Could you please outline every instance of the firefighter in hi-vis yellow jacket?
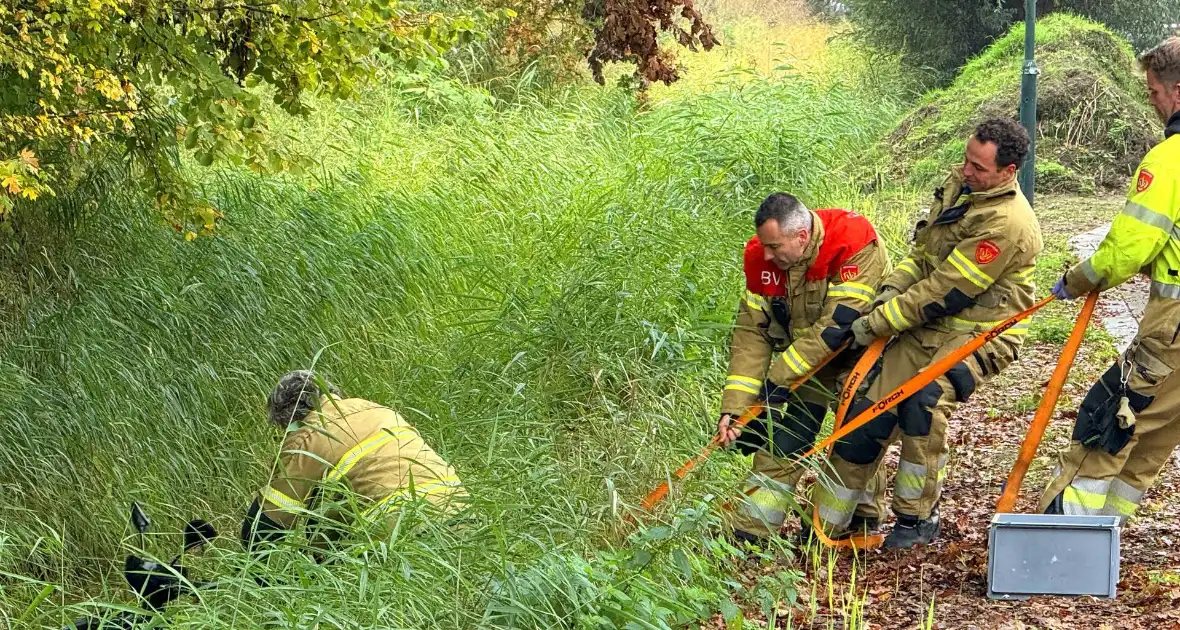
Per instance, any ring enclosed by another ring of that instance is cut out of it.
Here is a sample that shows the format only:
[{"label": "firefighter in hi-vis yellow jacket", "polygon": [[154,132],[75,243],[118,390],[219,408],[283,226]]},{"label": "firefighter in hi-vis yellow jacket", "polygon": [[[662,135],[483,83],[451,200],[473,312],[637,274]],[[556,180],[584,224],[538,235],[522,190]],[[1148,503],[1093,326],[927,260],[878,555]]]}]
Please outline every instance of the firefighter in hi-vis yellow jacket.
[{"label": "firefighter in hi-vis yellow jacket", "polygon": [[1139,58],[1146,75],[1150,101],[1166,124],[1166,139],[1147,154],[1132,179],[1127,202],[1093,255],[1069,271],[1053,290],[1056,297],[1070,299],[1117,286],[1141,271],[1151,274],[1150,296],[1136,337],[1129,348],[1089,391],[1079,409],[1069,448],[1059,455],[1058,467],[1041,500],[1042,511],[1072,515],[1116,515],[1123,521],[1132,516],[1180,441],[1180,374],[1174,371],[1180,364],[1180,107],[1180,38],[1170,38]]},{"label": "firefighter in hi-vis yellow jacket", "polygon": [[[1023,128],[1010,119],[992,119],[979,125],[967,144],[964,165],[954,168],[936,195],[928,217],[918,223],[911,252],[883,282],[873,310],[852,325],[858,346],[882,337],[896,337],[885,352],[866,396],[855,398],[848,413],[850,420],[921,370],[948,355],[973,336],[1034,305],[1033,271],[1043,244],[1039,224],[1016,182],[1016,173],[1028,150],[1028,138]],[[1015,360],[1029,325],[1023,322],[992,341],[921,390],[836,444],[830,461],[836,480],[816,486],[815,502],[824,528],[838,531],[847,526],[858,501],[878,471],[886,448],[899,438],[902,444],[892,504],[898,520],[885,542],[886,547],[901,548],[930,543],[939,533],[938,503],[949,457],[947,434],[949,417],[975,390]]]},{"label": "firefighter in hi-vis yellow jacket", "polygon": [[[732,360],[723,393],[719,429],[723,444],[735,443],[744,454],[754,453],[753,471],[747,483],[747,494],[737,512],[734,530],[739,539],[754,540],[777,533],[795,502],[794,489],[804,470],[790,461],[812,445],[840,384],[838,367],[831,363],[800,389],[790,394],[787,387],[851,337],[850,325],[873,300],[879,282],[890,269],[887,255],[870,222],[858,213],[837,209],[810,210],[790,194],[778,193],[768,196],[755,215],[756,236],[748,242],[743,256],[746,291],[739,308],[731,346]],[[859,524],[867,529],[875,528],[882,508],[880,498],[867,495],[858,513]],[[736,418],[752,404],[763,400],[769,410],[740,432],[731,427]]]}]

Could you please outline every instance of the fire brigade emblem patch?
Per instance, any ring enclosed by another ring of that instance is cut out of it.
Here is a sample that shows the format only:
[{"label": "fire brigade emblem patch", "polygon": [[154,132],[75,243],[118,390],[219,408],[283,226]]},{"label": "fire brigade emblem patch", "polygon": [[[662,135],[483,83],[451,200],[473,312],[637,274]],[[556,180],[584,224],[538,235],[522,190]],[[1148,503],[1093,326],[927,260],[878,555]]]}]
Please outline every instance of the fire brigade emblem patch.
[{"label": "fire brigade emblem patch", "polygon": [[1143,193],[1151,186],[1154,176],[1148,169],[1141,169],[1137,180],[1136,187],[1137,193]]},{"label": "fire brigade emblem patch", "polygon": [[993,242],[989,240],[984,240],[978,244],[974,255],[975,259],[978,264],[989,264],[998,258],[1001,252],[1000,248]]},{"label": "fire brigade emblem patch", "polygon": [[841,281],[846,282],[850,281],[859,275],[859,269],[857,265],[843,265],[840,270],[840,275]]}]

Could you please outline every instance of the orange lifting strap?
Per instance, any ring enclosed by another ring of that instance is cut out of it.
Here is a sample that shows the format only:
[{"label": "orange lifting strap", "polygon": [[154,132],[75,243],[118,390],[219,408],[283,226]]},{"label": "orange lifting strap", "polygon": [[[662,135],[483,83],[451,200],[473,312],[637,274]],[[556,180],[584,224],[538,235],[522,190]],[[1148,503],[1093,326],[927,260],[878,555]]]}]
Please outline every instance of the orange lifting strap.
[{"label": "orange lifting strap", "polygon": [[[677,481],[681,480],[691,471],[706,460],[720,444],[720,435],[713,438],[710,442],[700,453],[684,463],[672,476]],[[850,342],[846,342],[824,358],[806,374],[793,382],[789,387],[790,391],[794,391],[804,384],[848,347]],[[667,479],[646,495],[640,505],[644,510],[650,512],[652,508],[664,499],[669,492],[671,479]],[[759,402],[748,408],[738,419],[732,427],[736,429],[741,429],[762,413],[763,407]]]},{"label": "orange lifting strap", "polygon": [[1013,509],[1026,473],[1040,443],[1082,341],[1085,330],[1094,312],[1098,297],[1098,291],[1089,294],[1056,366],[1045,393],[1022,444],[1020,453],[1009,476],[1003,492],[997,503],[996,513],[1010,513]]},{"label": "orange lifting strap", "polygon": [[[1028,309],[1005,320],[990,330],[974,337],[962,346],[901,385],[846,424],[844,419],[857,390],[868,372],[883,353],[887,339],[879,339],[869,346],[853,368],[841,391],[832,434],[814,446],[797,459],[797,463],[822,451],[830,452],[835,443],[888,410],[938,378],[981,347],[1054,300],[1054,296],[1047,296]],[[1055,370],[1048,388],[1022,446],[1021,452],[997,507],[998,512],[1010,511],[1014,504],[1025,474],[1038,446],[1081,342],[1087,324],[1092,316],[1098,295],[1095,291],[1089,295]],[[648,494],[640,504],[648,512],[668,495],[671,481],[680,481],[711,455],[720,444],[720,436],[715,436],[707,446],[673,473],[672,478],[666,480]],[[817,509],[813,508],[812,520],[814,532],[821,541],[830,546],[845,548],[869,549],[879,547],[883,541],[883,535],[859,536],[835,540],[825,534],[819,522]],[[790,391],[796,390],[829,363],[848,346],[847,342],[819,362],[811,371],[791,384]],[[740,430],[763,412],[763,404],[756,403],[740,416],[733,426]]]}]

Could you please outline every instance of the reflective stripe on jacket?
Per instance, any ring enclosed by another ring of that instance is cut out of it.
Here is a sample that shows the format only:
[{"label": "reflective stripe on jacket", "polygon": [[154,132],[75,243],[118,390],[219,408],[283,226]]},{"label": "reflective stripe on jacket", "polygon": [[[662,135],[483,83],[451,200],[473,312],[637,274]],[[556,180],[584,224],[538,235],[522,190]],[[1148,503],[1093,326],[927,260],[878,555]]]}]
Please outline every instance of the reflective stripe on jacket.
[{"label": "reflective stripe on jacket", "polygon": [[451,500],[466,494],[454,469],[426,444],[415,429],[393,410],[362,399],[344,399],[326,397],[321,400],[321,411],[311,411],[301,427],[286,434],[275,475],[259,492],[266,515],[283,526],[290,527],[299,515],[310,509],[317,489],[347,489],[360,499],[367,511],[383,510],[400,500],[419,496],[432,503],[451,509]]},{"label": "reflective stripe on jacket", "polygon": [[[920,325],[946,332],[983,332],[1008,317],[1032,306],[1036,299],[1033,280],[1036,258],[1043,248],[1039,223],[1015,181],[988,191],[972,192],[963,184],[962,167],[955,167],[936,194],[930,212],[917,226],[911,251],[881,285],[896,288],[901,294],[873,311],[869,316],[872,329],[879,336],[892,336]],[[1027,325],[1011,328],[1005,335],[1020,337],[1027,334]]]}]

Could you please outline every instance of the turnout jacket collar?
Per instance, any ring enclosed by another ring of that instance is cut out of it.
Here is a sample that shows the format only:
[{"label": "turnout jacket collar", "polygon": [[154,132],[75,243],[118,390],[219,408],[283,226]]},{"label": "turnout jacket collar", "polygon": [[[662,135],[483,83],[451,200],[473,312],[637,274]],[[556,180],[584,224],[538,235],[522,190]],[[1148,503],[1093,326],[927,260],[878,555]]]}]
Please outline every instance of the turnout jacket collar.
[{"label": "turnout jacket collar", "polygon": [[[961,185],[958,196],[952,200],[950,204],[931,219],[936,226],[956,222],[964,216],[971,207],[986,207],[998,204],[1015,196],[1019,191],[1019,184],[1014,176],[1010,181],[988,190],[975,192],[965,183]],[[962,164],[952,168],[949,180],[963,182]],[[936,199],[942,200],[943,189],[938,189],[935,193]]]},{"label": "turnout jacket collar", "polygon": [[820,253],[821,247],[824,241],[826,229],[823,223],[814,211],[809,211],[811,216],[811,231],[809,243],[805,249],[803,257],[792,266],[792,269],[800,267],[810,268],[816,261]]},{"label": "turnout jacket collar", "polygon": [[1176,111],[1170,118],[1167,123],[1165,131],[1165,138],[1169,138],[1173,135],[1180,133],[1180,111]]},{"label": "turnout jacket collar", "polygon": [[1011,180],[994,188],[984,191],[971,191],[969,187],[966,188],[968,200],[971,204],[976,206],[989,205],[1000,201],[1009,197],[1015,196],[1019,189],[1017,180],[1014,176]]}]

